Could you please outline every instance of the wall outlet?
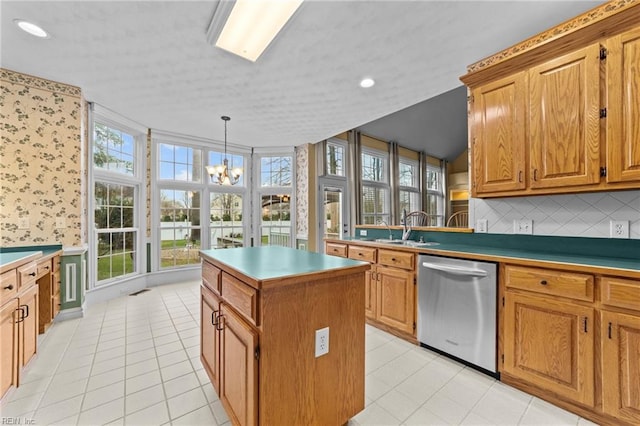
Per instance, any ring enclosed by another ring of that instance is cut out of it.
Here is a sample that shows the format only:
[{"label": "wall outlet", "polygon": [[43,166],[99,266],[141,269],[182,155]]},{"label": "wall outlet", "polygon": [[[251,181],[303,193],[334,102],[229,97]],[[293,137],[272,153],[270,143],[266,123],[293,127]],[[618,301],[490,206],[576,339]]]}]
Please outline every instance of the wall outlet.
[{"label": "wall outlet", "polygon": [[514,229],[514,234],[527,234],[532,235],[533,233],[533,221],[528,219],[518,219],[520,220],[515,220],[513,221]]},{"label": "wall outlet", "polygon": [[29,229],[30,227],[30,221],[28,216],[24,217],[20,217],[18,220],[18,229]]},{"label": "wall outlet", "polygon": [[610,238],[616,238],[629,239],[629,220],[620,220],[618,221],[614,220],[610,220]]},{"label": "wall outlet", "polygon": [[56,217],[55,228],[58,229],[62,229],[66,228],[66,221],[65,217]]},{"label": "wall outlet", "polygon": [[476,222],[476,226],[474,231],[477,233],[487,233],[488,231],[488,224],[487,219],[478,219]]},{"label": "wall outlet", "polygon": [[329,352],[329,326],[321,329],[316,330],[315,339],[315,356],[316,358],[326,354]]},{"label": "wall outlet", "polygon": [[362,229],[360,230],[359,231],[359,235],[362,236],[367,236],[367,231],[366,229]]}]

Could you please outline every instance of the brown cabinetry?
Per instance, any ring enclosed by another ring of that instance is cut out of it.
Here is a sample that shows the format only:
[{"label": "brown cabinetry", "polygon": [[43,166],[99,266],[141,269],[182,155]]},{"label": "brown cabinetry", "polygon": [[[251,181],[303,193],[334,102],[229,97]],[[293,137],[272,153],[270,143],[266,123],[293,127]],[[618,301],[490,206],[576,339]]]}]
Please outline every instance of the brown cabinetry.
[{"label": "brown cabinetry", "polygon": [[[370,265],[343,260],[348,266],[328,271],[306,272],[300,275],[287,275],[267,280],[254,278],[228,264],[216,261],[217,251],[203,251],[203,283],[201,287],[201,361],[233,425],[310,424],[343,424],[364,408],[364,281]],[[258,250],[248,248],[234,249],[236,256],[248,256],[256,263],[273,261],[274,252],[283,248],[266,247]],[[329,353],[315,356],[316,331],[325,327],[330,329]],[[328,256],[294,251],[296,256]],[[264,258],[259,257],[258,252],[264,253]]]},{"label": "brown cabinetry", "polygon": [[606,133],[607,145],[607,182],[615,183],[622,182],[640,182],[640,128],[638,124],[640,117],[640,65],[640,27],[609,39],[606,44],[608,50],[606,62],[607,76],[607,128]]},{"label": "brown cabinetry", "polygon": [[532,68],[529,72],[529,99],[530,175],[530,187],[534,189],[598,184],[600,180],[600,134],[599,113],[600,107],[599,76],[600,62],[599,55],[600,45],[596,43],[588,47],[549,61]]},{"label": "brown cabinetry", "polygon": [[[594,276],[558,270],[508,265],[504,266],[504,296],[503,357],[502,373],[547,390],[568,399],[590,407],[594,406],[595,389],[594,368],[594,345],[595,327],[593,301]],[[582,305],[576,301],[590,302]]]},{"label": "brown cabinetry", "polygon": [[[514,49],[493,63],[488,61],[461,78],[470,89],[469,115],[472,194],[477,197],[550,194],[637,188],[640,181],[640,128],[636,125],[640,119],[640,72],[638,66],[640,59],[640,27],[631,19],[620,21],[602,19],[596,24],[600,29],[582,33],[584,37],[563,42],[563,37],[554,34],[553,41],[540,37],[540,45],[524,42],[520,51]],[[622,13],[615,19],[622,19]]]},{"label": "brown cabinetry", "polygon": [[357,260],[369,261],[374,264],[365,281],[365,314],[369,319],[388,326],[390,330],[394,330],[415,337],[415,318],[416,312],[415,289],[415,255],[409,252],[348,244],[348,257]]},{"label": "brown cabinetry", "polygon": [[472,93],[473,105],[473,115],[470,123],[474,174],[474,193],[478,194],[507,191],[522,190],[526,185],[525,179],[526,137],[525,128],[527,92],[527,73],[521,72],[474,89]]},{"label": "brown cabinetry", "polygon": [[600,281],[601,287],[601,299],[603,306],[601,313],[601,346],[602,360],[601,364],[602,378],[602,391],[603,411],[608,414],[632,424],[640,424],[640,280],[634,280],[611,277],[603,277]]},{"label": "brown cabinetry", "polygon": [[38,262],[36,269],[37,284],[39,288],[40,303],[38,308],[39,312],[39,333],[44,333],[52,323],[52,321],[59,312],[61,304],[60,299],[60,288],[61,284],[60,271],[60,255],[55,255],[52,257],[44,259]]},{"label": "brown cabinetry", "polygon": [[27,259],[24,263],[18,265],[4,272],[0,276],[1,293],[0,312],[0,345],[1,349],[0,374],[0,398],[12,387],[20,385],[20,372],[37,353],[38,321],[39,290],[36,284],[37,264]]}]

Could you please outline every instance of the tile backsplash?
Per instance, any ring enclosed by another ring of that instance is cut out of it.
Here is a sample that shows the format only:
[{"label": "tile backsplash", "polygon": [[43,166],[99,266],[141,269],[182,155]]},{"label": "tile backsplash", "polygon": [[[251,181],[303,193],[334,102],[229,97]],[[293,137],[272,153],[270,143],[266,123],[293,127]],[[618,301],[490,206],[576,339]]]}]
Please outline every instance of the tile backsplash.
[{"label": "tile backsplash", "polygon": [[513,220],[529,219],[533,220],[533,235],[594,237],[599,238],[610,238],[610,220],[627,220],[630,224],[630,239],[640,239],[640,190],[604,192],[558,195],[519,197],[492,199],[484,199],[470,198],[469,203],[469,222],[471,227],[475,227],[476,221],[480,219],[487,219],[488,233],[507,234],[514,234]]}]

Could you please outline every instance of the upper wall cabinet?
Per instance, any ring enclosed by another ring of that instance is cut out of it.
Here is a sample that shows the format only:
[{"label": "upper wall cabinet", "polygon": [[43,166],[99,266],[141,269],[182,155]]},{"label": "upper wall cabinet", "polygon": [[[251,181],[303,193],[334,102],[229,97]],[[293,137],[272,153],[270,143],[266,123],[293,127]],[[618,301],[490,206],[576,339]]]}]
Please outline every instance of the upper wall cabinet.
[{"label": "upper wall cabinet", "polygon": [[607,162],[608,166],[607,181],[611,183],[640,181],[640,33],[640,27],[611,38],[607,42],[608,55],[606,60],[607,70]]},{"label": "upper wall cabinet", "polygon": [[618,5],[612,9],[600,6],[575,19],[470,66],[469,73],[460,79],[469,87],[469,119],[472,195],[476,197],[489,197],[545,194],[640,188],[640,63],[640,3],[632,2]]}]

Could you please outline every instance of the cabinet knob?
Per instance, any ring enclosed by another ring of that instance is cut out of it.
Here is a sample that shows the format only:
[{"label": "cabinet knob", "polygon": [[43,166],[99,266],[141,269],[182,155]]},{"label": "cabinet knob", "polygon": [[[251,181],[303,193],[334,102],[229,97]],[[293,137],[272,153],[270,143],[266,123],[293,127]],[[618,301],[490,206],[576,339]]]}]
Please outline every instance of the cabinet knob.
[{"label": "cabinet knob", "polygon": [[33,272],[27,275],[31,276],[36,276],[37,275],[36,272]]},{"label": "cabinet knob", "polygon": [[547,285],[547,281],[545,280],[541,280],[540,283],[542,285]]},{"label": "cabinet knob", "polygon": [[9,286],[5,286],[4,289],[7,290],[11,290],[15,287],[12,285],[7,285]]}]

